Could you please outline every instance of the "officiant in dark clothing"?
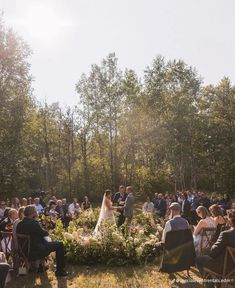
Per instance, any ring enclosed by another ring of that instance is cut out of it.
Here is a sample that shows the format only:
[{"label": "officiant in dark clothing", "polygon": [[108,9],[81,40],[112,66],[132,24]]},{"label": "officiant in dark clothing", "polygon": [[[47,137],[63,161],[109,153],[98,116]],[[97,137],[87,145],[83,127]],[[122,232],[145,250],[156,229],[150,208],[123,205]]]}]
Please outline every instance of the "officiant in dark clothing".
[{"label": "officiant in dark clothing", "polygon": [[154,205],[154,207],[156,210],[158,216],[161,217],[165,217],[166,212],[167,208],[167,203],[165,199],[164,198],[162,193],[159,193],[158,195],[158,199],[156,201]]},{"label": "officiant in dark clothing", "polygon": [[[125,186],[121,185],[119,187],[119,191],[115,193],[114,197],[113,198],[113,203],[117,204],[117,206],[123,207],[124,205],[128,194],[125,191]],[[118,227],[122,225],[125,221],[125,215],[124,217],[123,212],[124,210],[120,208],[120,210],[118,207],[117,211],[119,212],[118,223]]]},{"label": "officiant in dark clothing", "polygon": [[39,223],[36,219],[38,215],[34,205],[29,205],[25,207],[24,213],[25,217],[17,226],[16,233],[21,234],[30,235],[30,245],[29,260],[34,261],[39,260],[47,256],[52,252],[56,251],[56,276],[66,276],[69,274],[65,270],[65,249],[63,243],[58,241],[54,241],[48,242],[45,238],[48,234],[47,230],[42,229]]},{"label": "officiant in dark clothing", "polygon": [[183,193],[182,196],[182,201],[183,199],[181,209],[182,213],[182,217],[189,221],[190,223],[189,219],[190,221],[190,216],[191,206],[190,201],[189,203],[187,193]]}]

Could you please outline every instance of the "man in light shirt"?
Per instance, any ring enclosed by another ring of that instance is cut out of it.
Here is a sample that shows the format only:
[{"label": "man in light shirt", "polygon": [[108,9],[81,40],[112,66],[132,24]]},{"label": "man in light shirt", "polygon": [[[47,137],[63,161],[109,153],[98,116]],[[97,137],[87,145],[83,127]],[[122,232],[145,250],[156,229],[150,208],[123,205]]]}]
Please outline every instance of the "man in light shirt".
[{"label": "man in light shirt", "polygon": [[70,204],[68,208],[68,211],[71,216],[77,216],[80,212],[81,214],[81,209],[79,203],[78,204],[78,200],[77,198],[73,198],[73,203]]},{"label": "man in light shirt", "polygon": [[34,199],[34,202],[36,210],[38,214],[42,214],[44,209],[42,205],[40,203],[40,197],[39,199],[38,197]]}]

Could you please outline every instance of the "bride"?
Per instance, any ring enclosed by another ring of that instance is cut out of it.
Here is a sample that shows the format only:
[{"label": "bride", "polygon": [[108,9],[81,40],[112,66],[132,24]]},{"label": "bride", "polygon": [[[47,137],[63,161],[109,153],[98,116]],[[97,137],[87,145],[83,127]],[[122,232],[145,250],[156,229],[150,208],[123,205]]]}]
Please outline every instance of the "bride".
[{"label": "bride", "polygon": [[112,205],[111,197],[112,195],[112,191],[110,190],[106,190],[104,194],[100,212],[97,224],[96,225],[94,232],[95,236],[98,233],[100,226],[102,222],[107,220],[115,223],[115,217],[113,211],[114,210],[118,208],[113,206]]}]

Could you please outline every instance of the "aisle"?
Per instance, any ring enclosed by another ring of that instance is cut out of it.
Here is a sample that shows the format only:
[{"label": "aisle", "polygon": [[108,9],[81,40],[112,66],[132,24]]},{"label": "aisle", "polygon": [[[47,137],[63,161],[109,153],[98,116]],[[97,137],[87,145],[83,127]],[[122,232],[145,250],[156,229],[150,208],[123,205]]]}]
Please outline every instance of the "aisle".
[{"label": "aisle", "polygon": [[79,266],[69,266],[68,270],[73,272],[68,278],[58,278],[54,277],[54,274],[51,270],[44,274],[35,275],[31,274],[15,278],[5,287],[8,288],[30,288],[34,287],[53,288],[100,288],[98,287],[107,288],[149,288],[153,287],[162,288],[175,287],[190,288],[200,288],[203,286],[197,281],[201,281],[194,272],[189,272],[194,282],[194,283],[187,282],[186,273],[183,272],[176,275],[177,279],[176,283],[171,285],[172,279],[166,274],[158,272],[158,268],[153,266],[137,267],[113,267]]}]

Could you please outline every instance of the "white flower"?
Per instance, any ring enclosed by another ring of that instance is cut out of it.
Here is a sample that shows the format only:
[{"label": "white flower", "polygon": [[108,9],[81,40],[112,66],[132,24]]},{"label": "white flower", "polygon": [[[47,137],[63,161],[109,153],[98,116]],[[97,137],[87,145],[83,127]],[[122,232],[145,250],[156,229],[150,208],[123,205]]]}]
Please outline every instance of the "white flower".
[{"label": "white flower", "polygon": [[157,224],[157,230],[160,232],[164,231],[163,230],[162,226],[159,224]]},{"label": "white flower", "polygon": [[156,235],[150,234],[150,238],[152,239],[156,239]]},{"label": "white flower", "polygon": [[140,235],[143,235],[144,233],[144,229],[140,229],[139,232]]},{"label": "white flower", "polygon": [[67,240],[72,240],[70,241],[74,240],[74,236],[71,234],[67,232],[65,232],[64,235]]},{"label": "white flower", "polygon": [[139,258],[141,256],[143,252],[143,248],[141,246],[136,248],[136,253]]},{"label": "white flower", "polygon": [[156,238],[154,239],[150,239],[149,241],[145,242],[145,245],[154,245],[157,241],[159,239]]},{"label": "white flower", "polygon": [[78,232],[77,231],[73,231],[72,235],[74,239],[76,239],[77,241],[78,237]]},{"label": "white flower", "polygon": [[140,239],[136,238],[134,240],[134,244],[138,244],[140,241]]}]

